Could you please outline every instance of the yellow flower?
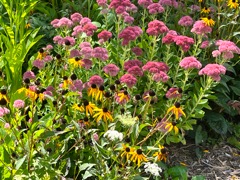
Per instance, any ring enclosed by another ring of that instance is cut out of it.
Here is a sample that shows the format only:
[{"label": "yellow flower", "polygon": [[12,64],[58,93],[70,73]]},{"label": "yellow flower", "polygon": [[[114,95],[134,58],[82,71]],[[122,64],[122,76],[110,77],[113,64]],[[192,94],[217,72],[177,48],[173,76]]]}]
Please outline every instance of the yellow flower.
[{"label": "yellow flower", "polygon": [[63,81],[62,88],[64,89],[68,88],[69,85],[73,85],[73,83],[71,79],[67,79],[69,78],[66,76],[63,77]]},{"label": "yellow flower", "polygon": [[96,94],[95,99],[96,101],[100,100],[101,102],[104,94],[104,87],[105,86],[101,85],[98,90]]},{"label": "yellow flower", "polygon": [[186,116],[186,115],[183,111],[180,106],[180,103],[178,102],[176,102],[174,106],[170,107],[167,111],[167,115],[168,114],[171,112],[175,115],[176,119],[180,119],[178,118],[182,115]]},{"label": "yellow flower", "polygon": [[162,159],[165,163],[167,160],[167,151],[165,147],[160,145],[159,146],[159,151],[154,153],[153,156],[157,156],[157,160],[160,161],[162,161]]},{"label": "yellow flower", "polygon": [[239,5],[238,0],[228,0],[228,5],[231,9],[232,8],[236,9]]},{"label": "yellow flower", "polygon": [[139,168],[140,166],[142,161],[147,162],[148,161],[145,155],[144,155],[142,150],[140,149],[135,150],[137,151],[130,152],[130,153],[132,156],[130,160],[138,165]]},{"label": "yellow flower", "polygon": [[97,84],[92,84],[90,88],[88,88],[88,96],[92,96],[93,98],[97,95],[98,91],[98,89],[96,85]]},{"label": "yellow flower", "polygon": [[121,153],[121,157],[126,156],[126,157],[127,162],[130,158],[132,152],[134,152],[134,148],[132,148],[128,146],[127,147],[124,143],[122,146],[123,146],[122,151],[124,152]]},{"label": "yellow flower", "polygon": [[38,55],[36,59],[37,59],[41,60],[47,56],[47,53],[43,51],[45,50],[41,49],[38,51]]},{"label": "yellow flower", "polygon": [[118,93],[117,94],[115,97],[116,97],[116,101],[120,104],[122,104],[128,102],[130,98],[130,96],[129,96],[127,91],[126,90]]},{"label": "yellow flower", "polygon": [[94,114],[93,118],[97,118],[96,119],[97,122],[101,120],[102,118],[106,123],[107,121],[108,120],[113,121],[112,115],[111,114],[108,110],[107,108],[102,108],[104,109],[98,108],[97,107],[93,110],[97,112],[98,113]]},{"label": "yellow flower", "polygon": [[84,63],[82,59],[81,61],[78,57],[74,57],[76,58],[72,58],[68,60],[69,64],[73,65],[75,68],[78,67],[82,67]]},{"label": "yellow flower", "polygon": [[197,1],[201,3],[202,1],[203,0],[199,0]]},{"label": "yellow flower", "polygon": [[29,29],[31,27],[30,23],[27,23],[25,26],[26,29]]},{"label": "yellow flower", "polygon": [[9,103],[9,101],[7,97],[7,91],[4,89],[2,89],[0,93],[0,104],[3,105],[7,105],[5,104]]},{"label": "yellow flower", "polygon": [[215,21],[209,16],[207,17],[201,18],[202,22],[203,20],[204,22],[207,26],[214,26],[215,25]]},{"label": "yellow flower", "polygon": [[85,112],[86,112],[86,116],[88,116],[89,113],[92,117],[93,113],[93,109],[97,108],[96,107],[96,105],[92,103],[87,101],[86,99],[83,104],[84,104]]},{"label": "yellow flower", "polygon": [[210,8],[204,7],[201,11],[201,13],[205,13],[206,14],[210,13]]},{"label": "yellow flower", "polygon": [[175,122],[172,123],[168,122],[167,121],[165,128],[168,132],[172,131],[173,129],[176,135],[177,133],[178,135],[179,131],[178,127],[177,127]]},{"label": "yellow flower", "polygon": [[84,107],[79,104],[75,104],[71,107],[75,110],[77,110],[83,112],[84,111]]}]

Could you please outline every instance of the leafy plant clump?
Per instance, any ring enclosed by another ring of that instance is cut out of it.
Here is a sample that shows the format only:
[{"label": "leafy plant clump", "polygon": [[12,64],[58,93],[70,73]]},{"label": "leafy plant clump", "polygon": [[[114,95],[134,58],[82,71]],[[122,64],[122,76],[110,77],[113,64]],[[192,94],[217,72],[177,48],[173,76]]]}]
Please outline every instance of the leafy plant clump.
[{"label": "leafy plant clump", "polygon": [[[237,21],[239,9],[238,3],[233,1],[226,2],[218,1],[211,4],[190,1],[184,3],[173,0],[169,1],[161,0],[157,2],[147,1],[113,0],[109,2],[97,0],[88,2],[88,17],[84,16],[78,11],[67,16],[52,20],[51,25],[55,30],[52,44],[47,43],[29,58],[26,72],[21,72],[24,59],[31,48],[43,36],[37,36],[39,29],[26,31],[22,30],[23,34],[20,39],[12,32],[18,22],[9,15],[9,21],[0,21],[5,29],[1,34],[2,44],[1,64],[0,119],[1,154],[0,159],[0,179],[52,179],[57,178],[92,179],[187,179],[187,168],[183,166],[169,167],[168,162],[168,155],[171,147],[175,143],[186,144],[186,135],[194,129],[196,145],[205,140],[208,132],[203,128],[206,123],[211,130],[223,135],[230,131],[235,134],[234,138],[230,138],[228,142],[236,142],[236,138],[239,134],[237,130],[228,128],[228,122],[220,115],[218,110],[212,111],[212,104],[222,105],[219,98],[220,94],[227,95],[224,90],[216,94],[221,86],[226,84],[226,72],[232,71],[240,51],[236,43],[239,20]],[[92,6],[97,17],[89,15]],[[200,174],[191,179],[205,179]],[[2,5],[8,10],[7,3],[1,0]],[[231,86],[235,93],[238,91]]]}]

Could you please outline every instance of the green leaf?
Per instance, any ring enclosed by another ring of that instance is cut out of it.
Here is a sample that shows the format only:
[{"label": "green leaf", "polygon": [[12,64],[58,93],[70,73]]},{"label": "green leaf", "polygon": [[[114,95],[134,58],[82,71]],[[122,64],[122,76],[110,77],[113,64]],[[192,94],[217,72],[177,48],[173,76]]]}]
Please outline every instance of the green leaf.
[{"label": "green leaf", "polygon": [[208,99],[201,99],[199,103],[200,104],[206,104],[208,101]]},{"label": "green leaf", "polygon": [[227,122],[224,117],[220,114],[215,112],[209,111],[208,110],[205,116],[207,120],[207,122],[212,129],[217,133],[222,134],[226,134],[228,129],[228,125]]},{"label": "green leaf", "polygon": [[85,163],[81,165],[80,164],[79,171],[89,170],[97,164],[89,163]]},{"label": "green leaf", "polygon": [[85,171],[85,172],[82,178],[84,179],[82,180],[84,180],[94,175],[92,174],[88,171]]},{"label": "green leaf", "polygon": [[197,145],[202,143],[203,142],[207,139],[207,132],[202,130],[202,126],[198,125],[195,133],[195,142]]},{"label": "green leaf", "polygon": [[176,166],[169,168],[167,171],[169,175],[173,178],[179,178],[177,179],[187,180],[187,168],[182,166]]},{"label": "green leaf", "polygon": [[39,138],[40,137],[42,133],[44,133],[45,130],[43,129],[41,129],[34,132],[33,140],[34,139],[35,140]]},{"label": "green leaf", "polygon": [[26,154],[25,156],[20,159],[16,161],[16,164],[15,169],[17,170],[21,167],[25,160],[27,156]]},{"label": "green leaf", "polygon": [[10,155],[9,154],[5,148],[4,146],[3,148],[3,159],[6,164],[10,164],[11,163],[10,159]]},{"label": "green leaf", "polygon": [[205,180],[206,179],[205,176],[199,175],[195,176],[193,176],[191,180]]}]

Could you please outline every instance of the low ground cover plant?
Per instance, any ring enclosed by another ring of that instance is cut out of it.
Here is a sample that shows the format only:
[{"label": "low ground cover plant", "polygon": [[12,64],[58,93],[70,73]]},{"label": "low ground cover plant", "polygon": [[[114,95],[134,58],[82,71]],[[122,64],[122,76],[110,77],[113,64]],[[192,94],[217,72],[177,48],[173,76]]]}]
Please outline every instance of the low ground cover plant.
[{"label": "low ground cover plant", "polygon": [[[148,0],[131,1],[127,0],[113,0],[109,2],[105,0],[89,1],[93,6],[97,7],[98,17],[91,19],[78,12],[51,21],[51,25],[55,31],[52,45],[48,43],[29,59],[25,72],[18,74],[13,70],[22,66],[22,64],[13,64],[13,69],[8,64],[12,59],[8,59],[7,53],[9,49],[7,45],[2,43],[1,61],[2,65],[1,77],[0,108],[0,132],[1,142],[0,175],[1,179],[57,179],[62,178],[85,179],[163,179],[174,178],[187,179],[187,170],[184,166],[168,167],[168,153],[172,144],[177,143],[187,144],[185,138],[189,131],[194,130],[198,132],[196,141],[199,145],[203,139],[201,128],[196,128],[200,121],[204,121],[205,111],[213,109],[208,103],[217,101],[216,88],[223,84],[226,72],[234,72],[234,66],[239,58],[240,50],[237,45],[239,34],[239,5],[237,1],[192,2],[184,2],[172,0],[162,0],[155,2]],[[221,123],[218,127],[212,126],[215,131],[225,134],[229,131]],[[36,35],[28,37],[29,33],[38,33],[30,28],[25,42],[29,43]],[[3,31],[1,37],[7,38]],[[214,124],[210,119],[210,126]]]}]

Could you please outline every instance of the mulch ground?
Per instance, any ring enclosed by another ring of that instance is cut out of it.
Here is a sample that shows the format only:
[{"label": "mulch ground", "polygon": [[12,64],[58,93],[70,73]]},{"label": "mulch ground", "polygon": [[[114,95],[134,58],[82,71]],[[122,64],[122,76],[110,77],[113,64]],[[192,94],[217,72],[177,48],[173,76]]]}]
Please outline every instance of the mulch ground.
[{"label": "mulch ground", "polygon": [[183,165],[187,166],[189,179],[194,176],[201,175],[205,176],[206,180],[240,180],[240,150],[223,143],[210,148],[205,148],[201,147],[204,151],[202,157],[198,158],[195,152],[196,146],[193,144],[189,144],[185,146],[182,145],[169,148],[169,161],[170,165]]}]

